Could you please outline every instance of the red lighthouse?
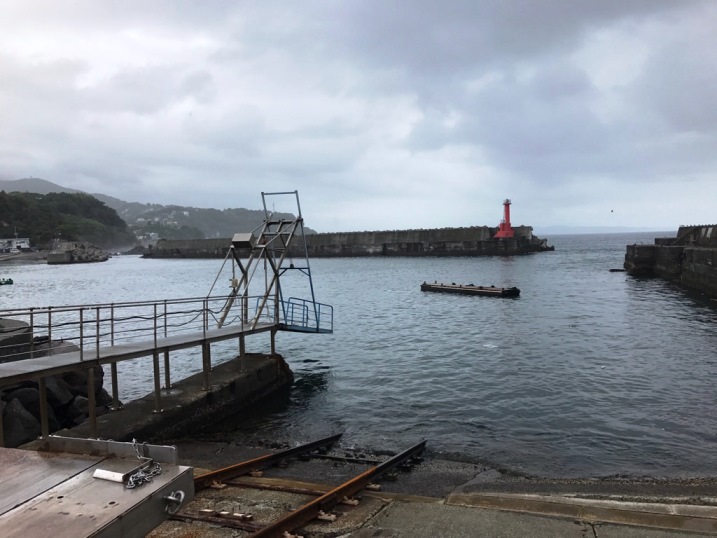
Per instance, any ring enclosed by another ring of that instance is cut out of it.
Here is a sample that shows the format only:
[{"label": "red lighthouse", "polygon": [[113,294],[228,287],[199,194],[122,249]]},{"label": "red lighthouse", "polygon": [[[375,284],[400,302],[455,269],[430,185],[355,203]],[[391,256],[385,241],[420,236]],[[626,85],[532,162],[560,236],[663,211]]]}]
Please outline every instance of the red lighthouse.
[{"label": "red lighthouse", "polygon": [[499,231],[495,234],[494,238],[514,238],[514,231],[511,225],[510,218],[510,211],[511,199],[504,199],[504,217],[499,226]]}]

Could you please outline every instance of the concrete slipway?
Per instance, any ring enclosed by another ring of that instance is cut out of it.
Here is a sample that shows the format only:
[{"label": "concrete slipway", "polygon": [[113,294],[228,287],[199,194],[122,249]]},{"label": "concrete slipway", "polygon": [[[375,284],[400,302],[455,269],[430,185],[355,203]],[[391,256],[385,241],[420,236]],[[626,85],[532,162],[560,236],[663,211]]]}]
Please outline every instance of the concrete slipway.
[{"label": "concrete slipway", "polygon": [[[310,525],[311,536],[400,537],[546,536],[602,538],[623,536],[628,538],[717,535],[717,488],[714,481],[561,481],[520,481],[489,467],[472,464],[429,459],[408,474],[400,474],[398,482],[383,482],[383,493],[364,493],[364,500],[358,507],[345,509],[345,515],[332,524],[320,523]],[[153,395],[128,403],[122,410],[98,417],[99,436],[106,439],[172,442],[177,446],[180,464],[195,467],[195,474],[241,461],[270,451],[262,448],[240,447],[224,441],[201,441],[201,425],[238,411],[291,384],[292,374],[281,356],[250,355],[244,361],[232,360],[212,368],[210,392],[204,391],[202,374],[198,374],[176,384],[162,395],[163,413],[154,413]],[[314,488],[327,488],[361,472],[366,466],[315,460],[267,471],[266,477],[258,480],[311,483]],[[255,512],[257,506],[292,505],[297,502],[290,494],[249,489],[231,488],[231,503]],[[154,537],[189,536],[198,531],[198,536],[244,536],[243,531],[208,529],[192,524],[169,521],[150,535]],[[216,490],[204,490],[193,503],[204,506],[217,504]],[[86,436],[87,424],[61,434]]]},{"label": "concrete slipway", "polygon": [[[537,536],[595,538],[618,537],[637,538],[717,535],[717,485],[713,479],[685,481],[547,481],[518,479],[500,471],[481,465],[428,458],[410,473],[400,475],[397,482],[382,482],[383,492],[365,492],[358,507],[339,507],[340,516],[335,523],[313,523],[305,529],[305,536],[396,537],[420,537]],[[177,383],[162,395],[162,413],[154,413],[153,395],[128,403],[122,410],[98,417],[99,438],[173,443],[178,449],[179,464],[193,467],[195,475],[270,452],[267,448],[237,446],[230,442],[213,440],[201,434],[202,425],[238,411],[290,385],[293,376],[281,356],[247,355],[244,361],[232,360],[212,368],[210,391],[204,391],[202,373]],[[287,508],[302,505],[307,497],[292,493],[233,487],[222,490],[205,489],[184,509],[223,508],[253,513],[258,521],[269,521]],[[262,478],[243,480],[277,484],[300,484],[309,489],[325,490],[365,470],[366,465],[314,459],[293,463],[284,469],[270,468]],[[249,536],[245,531],[168,520],[149,535],[153,538],[201,536]],[[87,423],[57,435],[87,437]]]},{"label": "concrete slipway", "polygon": [[[492,488],[497,471],[480,466],[429,459],[409,473],[400,475],[397,482],[381,482],[384,492],[363,492],[360,504],[355,507],[337,506],[338,519],[332,523],[318,522],[310,524],[298,534],[309,537],[330,537],[343,536],[357,538],[513,537],[648,538],[657,538],[716,535],[717,531],[717,507],[692,504],[698,499],[687,494],[698,490],[685,485],[674,487],[663,495],[644,494],[657,488],[650,484],[616,485],[578,483],[561,488],[553,484],[531,484],[539,493],[519,493],[520,487],[513,483],[513,493]],[[195,500],[185,508],[190,512],[205,509],[250,513],[260,522],[276,520],[288,508],[301,506],[313,498],[307,495],[238,487],[209,489],[199,492]],[[366,466],[314,460],[289,464],[288,468],[270,468],[262,478],[243,478],[239,481],[249,486],[262,485],[291,487],[325,492],[344,480],[361,472]],[[184,450],[185,462],[210,463],[217,467],[256,456],[263,451],[219,442],[184,441],[178,444],[180,454]],[[195,523],[167,521],[150,534],[152,538],[249,536],[246,532]],[[204,469],[195,466],[195,473],[202,474]],[[712,484],[702,492],[714,491]]]}]

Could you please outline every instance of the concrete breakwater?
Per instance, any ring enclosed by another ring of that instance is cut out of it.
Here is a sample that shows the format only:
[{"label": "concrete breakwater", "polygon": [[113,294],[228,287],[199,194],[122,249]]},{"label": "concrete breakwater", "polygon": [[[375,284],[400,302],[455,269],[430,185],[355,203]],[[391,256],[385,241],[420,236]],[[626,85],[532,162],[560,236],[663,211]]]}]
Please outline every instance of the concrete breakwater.
[{"label": "concrete breakwater", "polygon": [[106,252],[93,245],[86,243],[81,243],[65,242],[55,246],[47,256],[47,264],[54,264],[87,263],[108,261],[109,256]]},{"label": "concrete breakwater", "polygon": [[717,297],[717,225],[700,225],[696,226],[680,226],[675,238],[656,238],[654,244],[642,245],[635,244],[627,246],[624,267],[630,275],[642,277],[659,277],[706,294],[712,297]]},{"label": "concrete breakwater", "polygon": [[[534,236],[532,226],[512,227],[515,233],[513,238],[494,238],[498,228],[478,227],[408,230],[352,232],[342,233],[321,233],[305,235],[309,257],[423,256],[495,256],[516,255],[553,250],[546,240]],[[161,240],[143,256],[149,258],[224,258],[231,242],[231,238],[198,240]],[[303,255],[303,245],[292,247],[290,254],[296,256]]]},{"label": "concrete breakwater", "polygon": [[[125,404],[121,410],[104,414],[97,419],[97,434],[100,438],[129,441],[135,438],[156,443],[163,443],[179,438],[189,437],[222,420],[245,412],[260,401],[277,396],[291,386],[294,380],[293,372],[280,354],[247,353],[243,359],[235,358],[212,367],[210,390],[204,390],[202,373],[195,374],[173,384],[170,390],[164,391],[162,398],[162,411],[157,413],[154,409],[154,396],[150,394]],[[56,433],[59,435],[71,437],[91,437],[90,424],[86,421],[79,425]]]}]

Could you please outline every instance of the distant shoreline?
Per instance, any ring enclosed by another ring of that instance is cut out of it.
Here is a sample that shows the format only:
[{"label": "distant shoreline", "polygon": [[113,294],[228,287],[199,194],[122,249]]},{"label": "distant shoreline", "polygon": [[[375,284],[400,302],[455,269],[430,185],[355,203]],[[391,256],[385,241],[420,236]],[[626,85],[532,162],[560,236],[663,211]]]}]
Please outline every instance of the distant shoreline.
[{"label": "distant shoreline", "polygon": [[47,251],[36,251],[34,252],[24,252],[12,254],[0,254],[0,263],[11,263],[21,261],[43,261],[47,259]]}]

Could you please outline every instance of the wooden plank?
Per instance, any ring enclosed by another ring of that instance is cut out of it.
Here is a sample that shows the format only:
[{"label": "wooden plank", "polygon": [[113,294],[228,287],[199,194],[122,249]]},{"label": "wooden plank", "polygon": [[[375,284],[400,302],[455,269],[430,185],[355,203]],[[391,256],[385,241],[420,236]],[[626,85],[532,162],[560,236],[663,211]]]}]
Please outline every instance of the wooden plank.
[{"label": "wooden plank", "polygon": [[56,454],[6,448],[0,448],[0,515],[24,503],[98,463],[103,458],[95,456],[75,455],[61,457]]},{"label": "wooden plank", "polygon": [[[112,525],[142,525],[142,516],[137,516],[136,511],[150,499],[155,501],[154,512],[160,511],[155,517],[164,518],[163,501],[155,496],[181,475],[190,472],[190,468],[171,465],[163,466],[162,474],[153,478],[152,482],[144,484],[134,489],[128,489],[122,484],[94,478],[93,473],[96,468],[123,473],[137,465],[138,459],[108,458],[62,482],[25,503],[0,516],[0,526],[3,536],[19,536],[23,537],[44,536],[51,532],[53,538],[78,538],[100,534],[111,535]],[[127,514],[134,512],[134,523],[126,521]]]}]

